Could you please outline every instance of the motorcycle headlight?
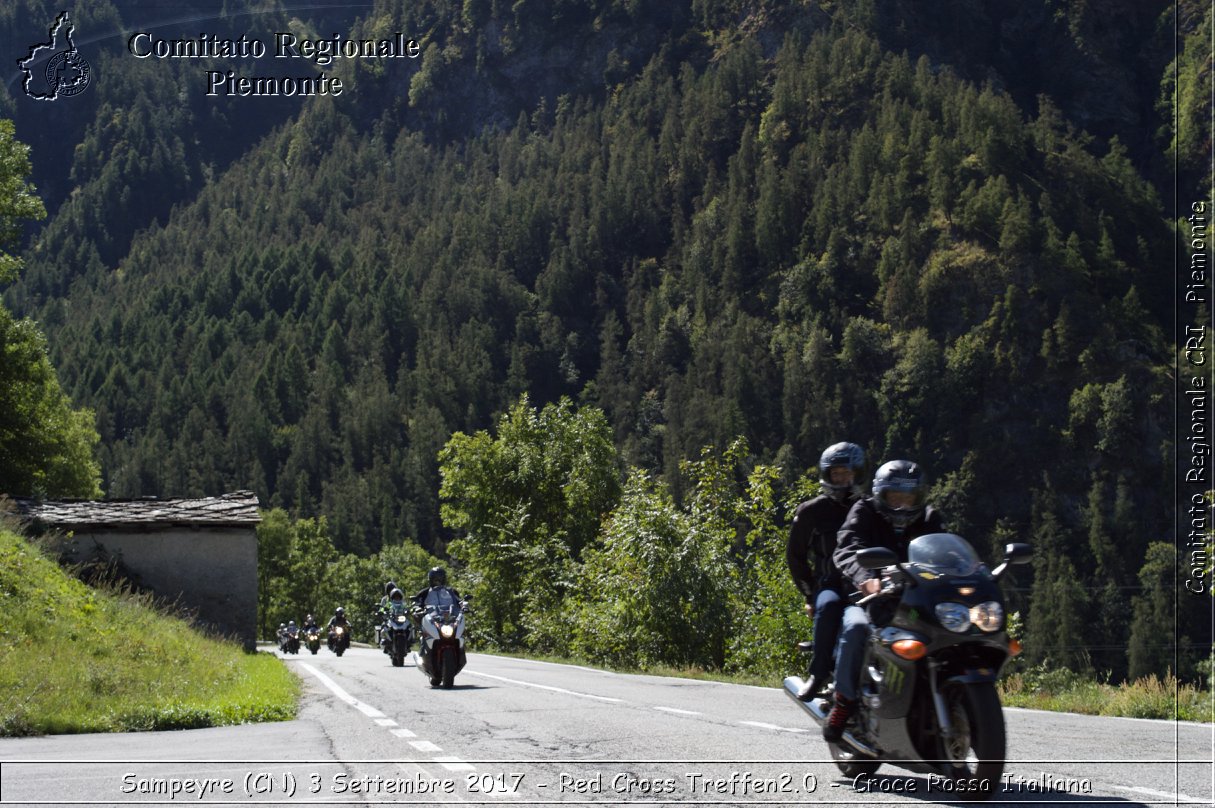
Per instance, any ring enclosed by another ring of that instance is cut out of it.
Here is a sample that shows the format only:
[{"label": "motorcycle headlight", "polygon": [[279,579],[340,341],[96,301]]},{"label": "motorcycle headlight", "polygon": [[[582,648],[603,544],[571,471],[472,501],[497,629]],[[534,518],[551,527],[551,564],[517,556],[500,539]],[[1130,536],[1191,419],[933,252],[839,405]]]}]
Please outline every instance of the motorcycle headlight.
[{"label": "motorcycle headlight", "polygon": [[963,633],[968,630],[971,622],[971,611],[965,605],[954,602],[938,603],[935,607],[935,614],[940,624],[945,628],[954,632]]},{"label": "motorcycle headlight", "polygon": [[453,625],[443,625],[440,629],[440,635],[445,639],[449,639],[453,637],[455,632]]},{"label": "motorcycle headlight", "polygon": [[989,601],[972,607],[969,611],[969,619],[984,632],[994,632],[1002,628],[1004,615],[1001,604],[995,601]]},{"label": "motorcycle headlight", "polygon": [[402,623],[406,622],[406,617],[403,615],[399,615],[394,619],[398,623]]},{"label": "motorcycle headlight", "polygon": [[343,633],[343,629],[339,627],[338,627],[336,628],[335,629],[335,634],[339,636]]}]

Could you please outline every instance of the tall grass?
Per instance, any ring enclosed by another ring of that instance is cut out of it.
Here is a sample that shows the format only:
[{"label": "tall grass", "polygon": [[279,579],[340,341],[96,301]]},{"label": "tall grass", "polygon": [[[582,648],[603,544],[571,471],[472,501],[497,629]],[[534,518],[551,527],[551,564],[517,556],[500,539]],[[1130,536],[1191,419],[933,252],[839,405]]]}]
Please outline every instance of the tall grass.
[{"label": "tall grass", "polygon": [[1215,720],[1213,694],[1189,684],[1181,684],[1174,676],[1158,677],[1154,675],[1139,680],[1114,685],[1102,683],[1065,669],[1047,669],[1040,667],[1008,676],[1001,684],[1001,697],[1004,705],[1097,715],[1208,722]]},{"label": "tall grass", "polygon": [[65,574],[56,563],[15,534],[0,529],[0,735],[16,735],[188,728],[293,718],[299,689],[294,677],[273,656],[246,653],[238,644],[200,634],[185,622],[152,607],[147,598],[93,589]]}]

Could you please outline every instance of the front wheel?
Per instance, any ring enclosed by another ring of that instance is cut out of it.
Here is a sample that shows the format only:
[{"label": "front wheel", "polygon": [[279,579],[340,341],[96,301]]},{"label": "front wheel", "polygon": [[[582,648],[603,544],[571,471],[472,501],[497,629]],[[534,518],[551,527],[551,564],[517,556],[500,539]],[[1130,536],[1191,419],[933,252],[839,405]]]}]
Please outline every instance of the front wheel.
[{"label": "front wheel", "polygon": [[446,689],[452,688],[454,684],[454,679],[456,672],[456,666],[454,657],[454,653],[450,648],[444,650],[440,656],[441,660],[440,664],[442,687]]},{"label": "front wheel", "polygon": [[958,684],[947,688],[944,694],[954,737],[942,740],[945,773],[963,790],[965,796],[980,800],[989,798],[998,786],[1003,771],[1006,746],[1004,717],[995,684],[987,682],[967,685]]}]

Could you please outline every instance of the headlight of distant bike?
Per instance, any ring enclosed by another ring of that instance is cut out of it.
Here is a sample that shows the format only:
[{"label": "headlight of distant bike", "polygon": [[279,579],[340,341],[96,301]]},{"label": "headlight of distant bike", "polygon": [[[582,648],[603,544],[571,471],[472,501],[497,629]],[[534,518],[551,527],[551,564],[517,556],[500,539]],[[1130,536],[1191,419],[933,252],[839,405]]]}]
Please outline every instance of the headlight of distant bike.
[{"label": "headlight of distant bike", "polygon": [[406,622],[406,617],[403,615],[399,615],[394,619],[398,623],[402,623]]},{"label": "headlight of distant bike", "polygon": [[971,611],[965,605],[954,602],[938,603],[935,607],[935,613],[938,620],[943,627],[953,632],[964,633],[969,629],[971,621]]},{"label": "headlight of distant bike", "polygon": [[335,634],[339,636],[343,633],[343,629],[339,627],[338,627],[336,628],[335,629]]},{"label": "headlight of distant bike", "polygon": [[455,632],[453,625],[443,625],[440,629],[440,633],[441,637],[445,639],[449,639],[453,637]]},{"label": "headlight of distant bike", "polygon": [[1002,606],[997,601],[989,601],[972,607],[969,611],[969,619],[984,632],[994,632],[1002,628],[1004,616]]}]

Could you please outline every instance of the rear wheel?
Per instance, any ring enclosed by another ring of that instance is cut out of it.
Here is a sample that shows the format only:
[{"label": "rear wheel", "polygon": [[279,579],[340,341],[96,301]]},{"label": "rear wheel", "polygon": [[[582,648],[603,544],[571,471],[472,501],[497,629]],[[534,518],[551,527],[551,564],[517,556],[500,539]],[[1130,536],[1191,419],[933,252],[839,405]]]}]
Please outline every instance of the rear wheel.
[{"label": "rear wheel", "polygon": [[834,761],[844,776],[851,779],[860,776],[874,774],[881,765],[881,761],[857,753],[846,747],[833,743],[828,743]]},{"label": "rear wheel", "polygon": [[964,791],[965,796],[976,799],[988,799],[994,792],[1003,772],[1006,742],[1003,712],[995,686],[991,683],[955,685],[948,688],[944,694],[953,730],[952,739],[942,739],[943,758],[949,761],[946,772]]}]

